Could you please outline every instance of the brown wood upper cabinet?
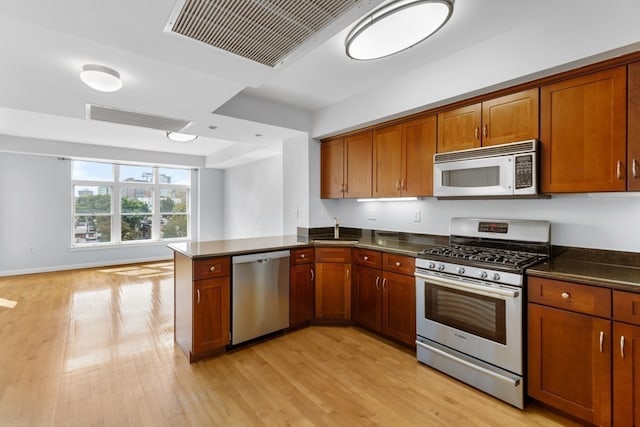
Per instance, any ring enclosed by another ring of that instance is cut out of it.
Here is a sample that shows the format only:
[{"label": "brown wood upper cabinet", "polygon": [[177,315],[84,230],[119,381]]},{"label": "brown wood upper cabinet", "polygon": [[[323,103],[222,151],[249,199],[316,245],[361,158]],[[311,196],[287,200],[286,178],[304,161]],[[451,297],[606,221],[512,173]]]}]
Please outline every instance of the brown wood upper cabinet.
[{"label": "brown wood upper cabinet", "polygon": [[627,124],[628,128],[627,132],[627,169],[629,172],[627,175],[627,189],[630,191],[636,191],[640,190],[640,62],[635,62],[628,65],[628,113]]},{"label": "brown wood upper cabinet", "polygon": [[443,152],[495,145],[531,139],[537,139],[539,135],[539,92],[537,87],[529,90],[507,95],[479,103],[458,108],[438,114],[438,129],[437,152]]},{"label": "brown wood upper cabinet", "polygon": [[362,198],[371,197],[372,191],[372,131],[368,131],[341,138],[332,139],[321,144],[321,198]]},{"label": "brown wood upper cabinet", "polygon": [[411,196],[429,196],[433,194],[433,175],[432,171],[433,155],[436,149],[437,123],[436,115],[430,116],[401,123],[374,130],[373,135],[373,197]]},{"label": "brown wood upper cabinet", "polygon": [[[614,68],[581,76],[541,87],[541,168],[540,185],[543,193],[565,193],[607,191],[624,191],[626,186],[627,66],[621,66]],[[636,73],[632,84],[638,85]]]}]

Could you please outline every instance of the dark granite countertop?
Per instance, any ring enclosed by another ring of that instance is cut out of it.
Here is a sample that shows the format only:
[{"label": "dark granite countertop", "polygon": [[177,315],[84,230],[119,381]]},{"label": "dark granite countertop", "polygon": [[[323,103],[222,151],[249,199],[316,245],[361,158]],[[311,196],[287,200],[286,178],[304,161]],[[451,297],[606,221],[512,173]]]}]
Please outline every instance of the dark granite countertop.
[{"label": "dark granite countertop", "polygon": [[320,228],[320,232],[310,233],[304,233],[297,235],[267,237],[210,241],[199,241],[168,244],[169,248],[186,256],[194,259],[215,256],[224,256],[244,254],[308,246],[339,246],[364,248],[405,255],[414,257],[428,247],[440,246],[448,243],[448,237],[444,236],[420,235],[407,233],[352,229],[341,229],[341,239],[333,239],[332,228],[331,234]]},{"label": "dark granite countertop", "polygon": [[633,292],[640,293],[640,253],[576,248],[554,248],[554,255],[550,260],[527,269],[527,275],[532,276],[567,281]]}]

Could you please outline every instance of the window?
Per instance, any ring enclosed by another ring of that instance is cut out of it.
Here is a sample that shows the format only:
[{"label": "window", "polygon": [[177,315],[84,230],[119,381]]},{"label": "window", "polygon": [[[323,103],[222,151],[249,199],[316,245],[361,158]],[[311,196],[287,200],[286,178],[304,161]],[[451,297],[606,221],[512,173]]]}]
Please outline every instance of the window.
[{"label": "window", "polygon": [[158,167],[147,165],[122,165],[82,161],[72,161],[73,215],[73,245],[77,246],[142,241],[158,241],[168,239],[183,239],[189,237],[189,204],[191,173],[189,169]]}]

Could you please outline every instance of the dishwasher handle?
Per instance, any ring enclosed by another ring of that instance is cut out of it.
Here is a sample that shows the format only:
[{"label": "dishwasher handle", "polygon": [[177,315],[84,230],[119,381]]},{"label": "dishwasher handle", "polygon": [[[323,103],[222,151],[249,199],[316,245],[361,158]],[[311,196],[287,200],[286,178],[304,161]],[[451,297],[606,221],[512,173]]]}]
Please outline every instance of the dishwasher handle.
[{"label": "dishwasher handle", "polygon": [[261,263],[266,263],[277,259],[290,257],[290,250],[284,250],[282,251],[256,253],[244,255],[234,256],[232,258],[232,264],[243,264],[256,262]]}]

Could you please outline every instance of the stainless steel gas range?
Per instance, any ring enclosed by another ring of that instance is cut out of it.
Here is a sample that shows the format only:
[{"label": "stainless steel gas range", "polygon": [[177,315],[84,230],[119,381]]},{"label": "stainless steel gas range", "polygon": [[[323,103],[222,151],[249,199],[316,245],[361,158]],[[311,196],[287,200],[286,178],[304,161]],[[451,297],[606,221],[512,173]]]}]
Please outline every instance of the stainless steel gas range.
[{"label": "stainless steel gas range", "polygon": [[459,218],[451,218],[449,245],[427,249],[416,258],[416,308],[417,356],[418,360],[519,408],[524,408],[523,316],[525,269],[548,258],[550,254],[550,225],[549,221]]}]

